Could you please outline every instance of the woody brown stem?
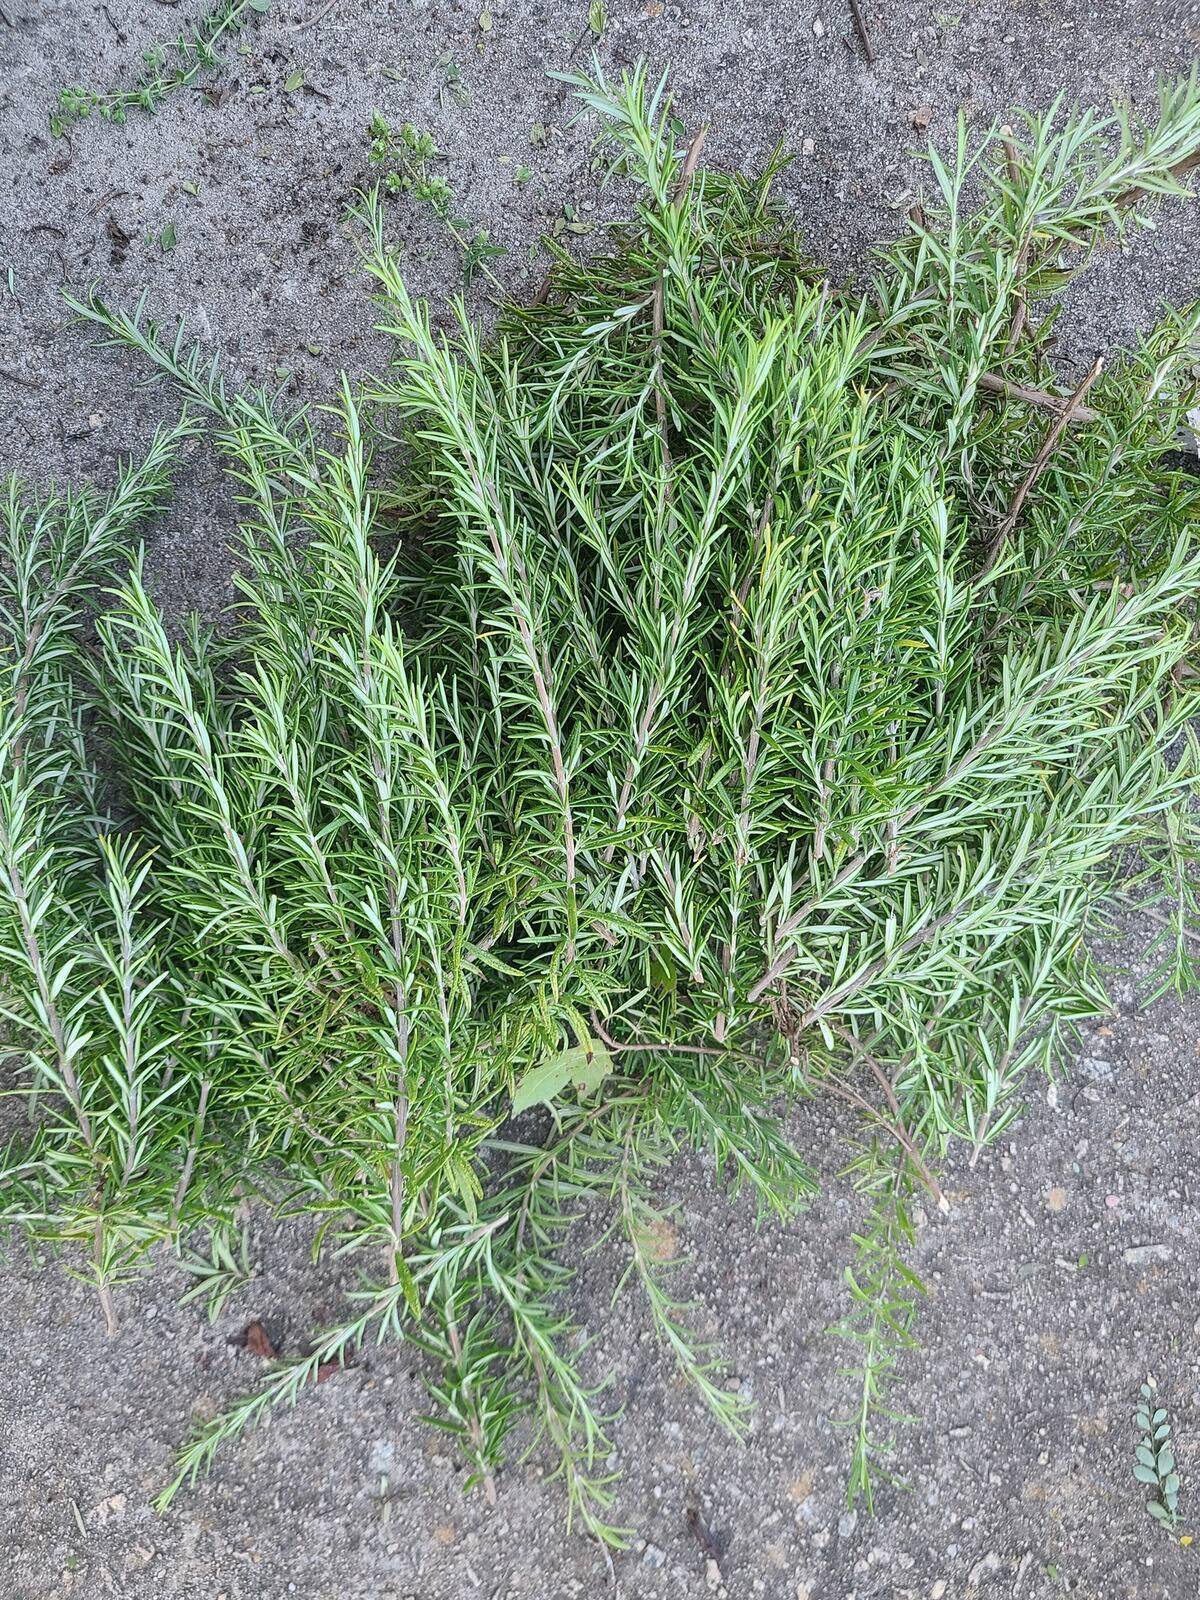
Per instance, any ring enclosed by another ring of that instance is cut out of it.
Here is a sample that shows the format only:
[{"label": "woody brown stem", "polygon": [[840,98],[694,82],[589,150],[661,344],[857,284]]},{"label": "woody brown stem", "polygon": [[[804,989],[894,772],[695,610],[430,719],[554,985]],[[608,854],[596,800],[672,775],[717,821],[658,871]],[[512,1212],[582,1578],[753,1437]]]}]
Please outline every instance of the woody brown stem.
[{"label": "woody brown stem", "polygon": [[949,1212],[950,1206],[941,1188],[905,1125],[901,1109],[891,1081],[876,1058],[865,1048],[851,1031],[840,1024],[832,1023],[831,1028],[847,1045],[853,1054],[866,1065],[881,1088],[892,1116],[885,1117],[848,1086],[828,1081],[826,1086],[840,1092],[865,1108],[871,1116],[889,1131],[908,1154],[921,1180],[929,1191],[940,1211]]},{"label": "woody brown stem", "polygon": [[998,526],[979,576],[979,581],[985,579],[995,566],[1006,542],[1017,525],[1025,500],[1049,462],[1065,430],[1074,407],[1087,393],[1104,368],[1104,357],[1098,355],[1063,409],[1051,425],[1029,469],[1014,494],[1007,511]]},{"label": "woody brown stem", "polygon": [[1100,413],[1070,397],[1056,395],[1048,391],[1031,387],[1010,381],[995,373],[985,373],[978,378],[977,387],[985,391],[999,395],[1004,398],[1028,404],[1052,412],[1056,415],[1065,414],[1068,422],[1092,422],[1098,419]]}]

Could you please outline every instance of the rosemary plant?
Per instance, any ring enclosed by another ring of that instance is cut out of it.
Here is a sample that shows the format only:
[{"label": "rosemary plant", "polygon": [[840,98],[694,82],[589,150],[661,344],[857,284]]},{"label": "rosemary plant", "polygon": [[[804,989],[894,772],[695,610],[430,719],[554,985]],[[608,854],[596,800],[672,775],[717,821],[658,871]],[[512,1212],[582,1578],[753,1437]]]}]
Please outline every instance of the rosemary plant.
[{"label": "rosemary plant", "polygon": [[[887,1387],[913,1335],[919,1285],[904,1261],[913,1193],[941,1198],[936,1172],[954,1141],[978,1149],[1011,1121],[1028,1071],[1051,1067],[1076,1022],[1109,1006],[1092,943],[1116,894],[1168,897],[1176,921],[1193,913],[1195,756],[1176,747],[1194,713],[1200,489],[1167,452],[1188,409],[1199,310],[1173,312],[1135,352],[1097,363],[1065,398],[1049,362],[1050,300],[1093,245],[1176,193],[1200,143],[1197,79],[1164,89],[1155,125],[1056,111],[931,160],[935,191],[912,234],[883,250],[867,293],[837,290],[807,259],[771,194],[780,159],[755,178],[707,172],[678,140],[665,87],[639,70],[620,83],[570,79],[636,202],[608,251],[580,265],[561,252],[535,305],[508,308],[486,341],[459,304],[449,335],[409,296],[376,193],[358,215],[395,362],[336,406],[337,447],[304,415],[226,389],[217,364],[93,295],[75,309],[176,386],[227,462],[240,492],[238,605],[220,633],[169,629],[133,562],[112,576],[133,520],[157,508],[177,431],[105,501],[8,499],[0,857],[4,1010],[21,1043],[8,1070],[32,1117],[7,1154],[3,1211],[45,1239],[85,1243],[104,1301],[149,1245],[202,1229],[228,1240],[235,1192],[312,1214],[319,1247],[356,1252],[363,1284],[345,1319],[187,1445],[163,1503],[230,1438],[371,1338],[406,1337],[430,1357],[433,1412],[488,1495],[516,1436],[554,1451],[573,1513],[595,1536],[619,1543],[607,1468],[612,1410],[568,1311],[570,1225],[583,1208],[602,1217],[674,1360],[733,1431],[741,1410],[670,1286],[658,1174],[683,1146],[709,1151],[717,1176],[765,1216],[794,1216],[815,1186],[783,1113],[798,1096],[844,1103],[867,1206],[846,1329],[857,1341],[851,1493],[870,1493],[888,1443]],[[1161,983],[1191,981],[1183,936],[1163,946]],[[95,584],[110,590],[92,634],[85,610]]]}]

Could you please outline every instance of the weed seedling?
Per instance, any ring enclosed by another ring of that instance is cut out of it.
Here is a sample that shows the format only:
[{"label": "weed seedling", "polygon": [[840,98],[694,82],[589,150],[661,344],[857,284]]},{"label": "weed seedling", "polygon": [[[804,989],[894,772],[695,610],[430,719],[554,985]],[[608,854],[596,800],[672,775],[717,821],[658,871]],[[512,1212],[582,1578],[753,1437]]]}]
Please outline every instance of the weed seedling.
[{"label": "weed seedling", "polygon": [[203,73],[216,69],[221,63],[216,47],[225,36],[234,34],[257,15],[268,11],[270,0],[223,0],[190,29],[171,40],[154,45],[144,53],[142,72],[130,88],[93,91],[78,85],[61,89],[57,107],[49,116],[52,135],[59,138],[71,124],[93,114],[116,124],[124,123],[130,110],[139,109],[151,115],[174,91],[193,85]]},{"label": "weed seedling", "polygon": [[380,112],[375,111],[368,127],[368,160],[371,165],[388,168],[381,179],[383,188],[390,194],[406,193],[444,219],[448,214],[454,198],[451,186],[444,176],[432,170],[433,164],[444,159],[432,135],[407,121],[395,133]]},{"label": "weed seedling", "polygon": [[368,131],[368,160],[371,165],[388,168],[381,179],[381,187],[390,194],[405,193],[428,208],[438,217],[461,252],[464,285],[469,287],[481,271],[498,288],[502,287],[488,266],[488,261],[506,253],[505,247],[491,241],[486,230],[469,219],[451,215],[454,194],[447,178],[431,170],[433,163],[444,159],[431,134],[407,122],[396,133],[378,110],[372,116]]},{"label": "weed seedling", "polygon": [[460,65],[450,54],[440,57],[439,64],[443,72],[443,81],[438,90],[439,103],[444,111],[453,103],[460,107],[468,105],[471,98],[470,91]]},{"label": "weed seedling", "polygon": [[1171,1528],[1176,1524],[1180,1484],[1167,1409],[1157,1405],[1157,1383],[1151,1376],[1141,1387],[1135,1422],[1143,1435],[1135,1451],[1133,1475],[1137,1481],[1151,1489],[1154,1497],[1146,1501],[1146,1509],[1151,1516]]}]

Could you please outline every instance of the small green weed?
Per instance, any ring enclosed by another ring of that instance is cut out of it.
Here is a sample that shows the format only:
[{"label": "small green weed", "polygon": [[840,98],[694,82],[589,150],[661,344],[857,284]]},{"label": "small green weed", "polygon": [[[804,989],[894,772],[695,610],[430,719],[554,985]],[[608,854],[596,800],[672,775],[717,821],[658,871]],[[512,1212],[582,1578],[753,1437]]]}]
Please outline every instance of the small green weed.
[{"label": "small green weed", "polygon": [[216,1227],[210,1236],[210,1256],[190,1251],[182,1254],[180,1264],[194,1281],[180,1298],[180,1304],[196,1301],[203,1301],[210,1323],[217,1319],[231,1296],[252,1280],[254,1268],[249,1256],[249,1235],[244,1227],[236,1239],[230,1231]]},{"label": "small green weed", "polygon": [[431,170],[433,164],[445,158],[432,135],[407,121],[396,132],[380,112],[375,111],[370,119],[368,156],[369,164],[388,168],[381,178],[381,189],[390,194],[405,193],[426,206],[441,220],[462,254],[464,284],[469,287],[481,271],[501,288],[487,264],[492,258],[505,254],[505,247],[493,242],[486,231],[470,219],[453,216],[454,192],[448,180],[441,174]]},{"label": "small green weed", "polygon": [[192,85],[200,75],[221,65],[216,46],[224,36],[239,31],[255,16],[268,11],[270,0],[220,0],[195,26],[171,40],[154,45],[144,53],[142,71],[130,88],[94,91],[78,85],[66,86],[60,91],[58,105],[49,117],[52,136],[61,137],[69,126],[94,114],[114,124],[123,124],[130,110],[138,108],[151,115],[176,90]]},{"label": "small green weed", "polygon": [[1135,1479],[1149,1488],[1156,1497],[1146,1500],[1146,1510],[1157,1520],[1173,1528],[1176,1522],[1180,1485],[1167,1410],[1157,1404],[1157,1383],[1152,1377],[1141,1385],[1139,1402],[1135,1417],[1136,1426],[1142,1431],[1142,1437],[1137,1447],[1132,1471]]},{"label": "small green weed", "polygon": [[470,91],[460,66],[453,56],[446,52],[439,60],[438,64],[443,73],[443,81],[438,91],[439,103],[443,110],[448,109],[452,103],[460,107],[469,104],[471,99]]},{"label": "small green weed", "polygon": [[389,167],[382,179],[382,187],[390,194],[407,193],[443,218],[447,216],[454,199],[453,191],[446,177],[431,170],[432,164],[444,158],[431,134],[406,121],[396,133],[379,111],[372,113],[368,131],[370,140],[367,158],[372,165]]}]

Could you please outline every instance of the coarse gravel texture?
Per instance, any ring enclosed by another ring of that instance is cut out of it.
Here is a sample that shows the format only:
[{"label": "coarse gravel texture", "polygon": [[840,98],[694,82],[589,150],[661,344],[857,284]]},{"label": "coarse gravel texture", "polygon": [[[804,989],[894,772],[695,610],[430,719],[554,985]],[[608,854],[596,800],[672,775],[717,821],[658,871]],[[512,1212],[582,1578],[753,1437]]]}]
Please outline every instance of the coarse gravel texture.
[{"label": "coarse gravel texture", "polygon": [[[148,1505],[191,1418],[207,1416],[255,1380],[255,1358],[229,1341],[254,1316],[285,1351],[341,1312],[353,1265],[311,1265],[302,1228],[251,1219],[254,1278],[213,1324],[177,1299],[184,1280],[173,1266],[120,1296],[121,1333],[105,1341],[91,1294],[52,1261],[40,1267],[15,1243],[0,1274],[0,1594],[7,1600],[118,1595],[159,1600],[480,1600],[722,1595],[789,1600],[1200,1595],[1200,1547],[1175,1544],[1151,1522],[1131,1473],[1137,1386],[1152,1371],[1173,1414],[1188,1514],[1200,1461],[1200,1196],[1195,1175],[1200,1005],[1138,1006],[1137,939],[1114,946],[1116,1014],[1087,1031],[1064,1081],[1031,1084],[1029,1112],[981,1160],[945,1175],[951,1213],[923,1218],[913,1262],[931,1291],[898,1401],[920,1419],[900,1433],[907,1487],[881,1490],[874,1514],[845,1515],[845,1349],[825,1333],[846,1307],[842,1275],[857,1207],[838,1171],[847,1154],[827,1106],[798,1113],[798,1138],[821,1155],[826,1193],[794,1228],[756,1227],[745,1205],[728,1206],[699,1162],[681,1165],[664,1185],[687,1261],[677,1280],[757,1406],[745,1446],[726,1440],[679,1383],[633,1298],[610,1307],[613,1269],[598,1255],[583,1260],[577,1307],[598,1328],[597,1371],[612,1370],[619,1491],[616,1513],[639,1537],[613,1564],[563,1524],[561,1499],[538,1454],[504,1472],[498,1508],[461,1495],[462,1465],[423,1423],[420,1371],[404,1348],[378,1348],[218,1459],[214,1472],[158,1519]],[[39,480],[110,482],[119,453],[143,447],[170,396],[135,386],[131,362],[93,349],[63,314],[59,286],[100,279],[111,301],[130,306],[144,288],[152,312],[225,349],[234,383],[269,383],[316,401],[383,358],[342,216],[366,170],[364,129],[372,108],[433,130],[459,206],[509,249],[496,269],[519,297],[544,273],[537,237],[565,213],[586,223],[596,202],[586,128],[568,128],[565,93],[545,72],[587,62],[587,3],[492,4],[485,30],[478,7],[403,0],[279,0],[224,52],[224,70],[121,127],[90,120],[52,140],[47,119],[60,85],[129,82],[141,51],[197,17],[196,0],[2,0],[0,16],[0,463]],[[842,0],[612,4],[598,53],[609,68],[646,56],[671,67],[683,117],[712,122],[707,160],[750,166],[780,139],[801,152],[784,181],[815,255],[843,275],[861,270],[870,242],[897,229],[916,177],[914,117],[944,142],[960,109],[977,128],[1015,104],[1044,109],[1055,97],[1148,102],[1156,74],[1186,70],[1200,40],[1200,9],[1188,3],[1057,0],[862,0],[878,60],[868,68]],[[1200,292],[1198,211],[1178,208],[1128,250],[1105,252],[1072,290],[1060,335],[1064,371],[1149,325],[1157,302]],[[216,614],[230,600],[229,495],[208,453],[197,447],[181,477],[175,508],[148,536],[151,579],[167,606]],[[456,262],[432,217],[397,203],[393,220],[414,285],[439,296],[455,287]],[[722,1552],[713,1568],[688,1524],[693,1507]],[[445,86],[451,59],[470,88],[464,105]]]}]

